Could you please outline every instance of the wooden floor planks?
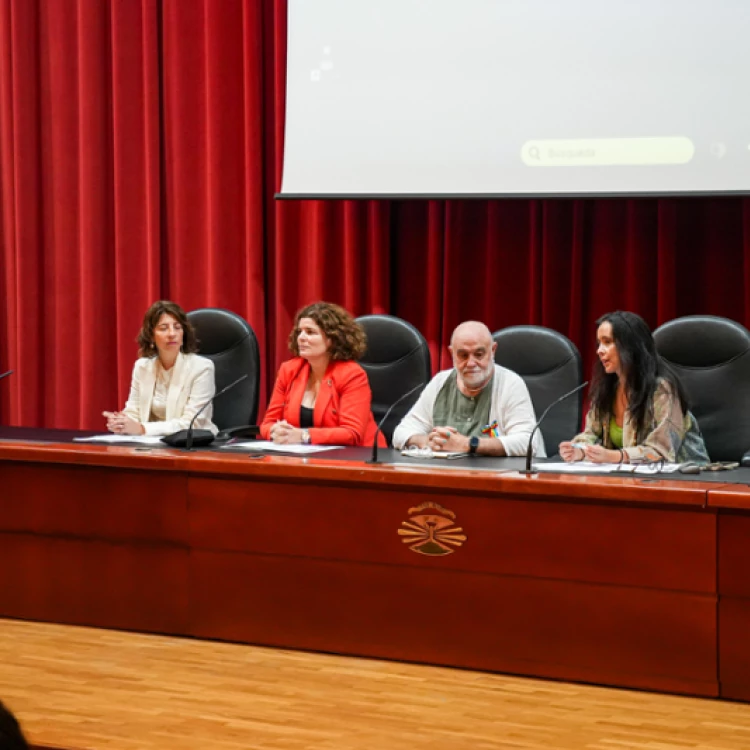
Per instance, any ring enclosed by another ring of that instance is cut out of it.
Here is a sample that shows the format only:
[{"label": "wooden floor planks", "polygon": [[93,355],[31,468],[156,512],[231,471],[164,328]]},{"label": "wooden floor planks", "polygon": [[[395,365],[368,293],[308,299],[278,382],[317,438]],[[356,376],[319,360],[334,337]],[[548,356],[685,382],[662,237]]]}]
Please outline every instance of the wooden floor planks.
[{"label": "wooden floor planks", "polygon": [[389,662],[20,621],[0,620],[0,697],[12,707],[35,744],[80,750],[407,750],[480,750],[500,748],[531,750],[741,750],[750,749],[750,705],[651,694]]}]

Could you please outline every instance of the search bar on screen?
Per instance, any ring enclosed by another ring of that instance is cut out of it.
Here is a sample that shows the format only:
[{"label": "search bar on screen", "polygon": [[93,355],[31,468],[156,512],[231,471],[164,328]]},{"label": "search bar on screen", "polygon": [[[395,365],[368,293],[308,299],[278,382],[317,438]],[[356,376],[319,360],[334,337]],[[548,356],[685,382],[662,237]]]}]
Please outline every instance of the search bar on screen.
[{"label": "search bar on screen", "polygon": [[526,166],[537,167],[673,165],[686,164],[692,160],[695,150],[692,141],[686,137],[646,137],[636,138],[578,139],[534,140],[527,141],[521,148],[521,158]]}]

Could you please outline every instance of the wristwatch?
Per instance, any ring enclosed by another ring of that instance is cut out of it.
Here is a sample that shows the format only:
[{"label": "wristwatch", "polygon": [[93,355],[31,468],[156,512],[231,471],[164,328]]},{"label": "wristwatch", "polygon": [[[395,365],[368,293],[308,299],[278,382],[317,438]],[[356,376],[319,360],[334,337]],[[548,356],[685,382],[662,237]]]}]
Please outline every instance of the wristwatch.
[{"label": "wristwatch", "polygon": [[305,444],[310,444],[311,441],[309,432],[307,429],[303,429],[301,435],[302,443]]},{"label": "wristwatch", "polygon": [[469,440],[469,455],[476,455],[479,445],[479,437],[475,436],[471,436]]}]

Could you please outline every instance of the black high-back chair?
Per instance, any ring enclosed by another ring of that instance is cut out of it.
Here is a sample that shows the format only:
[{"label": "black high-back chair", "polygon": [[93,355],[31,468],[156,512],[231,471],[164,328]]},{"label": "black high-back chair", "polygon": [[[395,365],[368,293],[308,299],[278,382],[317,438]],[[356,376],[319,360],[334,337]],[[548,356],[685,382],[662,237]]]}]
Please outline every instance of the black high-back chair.
[{"label": "black high-back chair", "polygon": [[[376,422],[379,423],[389,408],[401,397],[420,384],[426,385],[431,376],[431,360],[428,345],[421,333],[409,323],[399,318],[387,315],[375,314],[357,318],[357,322],[362,326],[367,336],[367,351],[359,361],[367,373],[372,393],[372,411]],[[384,424],[382,431],[390,446],[393,432],[419,396],[422,388],[418,390],[395,407]]]},{"label": "black high-back chair", "polygon": [[663,324],[653,334],[658,353],[679,377],[687,393],[691,410],[697,420],[704,437],[709,457],[714,461],[729,461],[740,460],[744,453],[750,449],[750,332],[741,324],[723,317],[702,315],[681,317]]},{"label": "black high-back chair", "polygon": [[[553,401],[582,383],[582,363],[580,354],[575,344],[562,334],[546,327],[527,325],[520,325],[498,330],[492,336],[497,345],[494,362],[515,372],[523,378],[530,393],[537,420]],[[559,443],[570,439],[580,431],[582,418],[583,396],[581,391],[555,406],[547,416],[540,429],[544,439],[547,456],[557,455]]]},{"label": "black high-back chair", "polygon": [[213,421],[220,430],[238,426],[254,425],[257,419],[260,383],[260,357],[257,339],[250,324],[234,312],[217,308],[204,308],[188,312],[187,317],[195,329],[198,340],[199,354],[213,360],[215,368],[216,393],[244,374],[249,376],[226,393],[215,399],[213,406]]}]

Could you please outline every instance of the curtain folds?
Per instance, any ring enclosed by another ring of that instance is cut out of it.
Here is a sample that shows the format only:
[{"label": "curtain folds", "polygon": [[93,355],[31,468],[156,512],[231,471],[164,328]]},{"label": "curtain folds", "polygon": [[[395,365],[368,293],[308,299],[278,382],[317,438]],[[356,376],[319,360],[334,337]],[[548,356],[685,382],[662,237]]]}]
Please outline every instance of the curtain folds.
[{"label": "curtain folds", "polygon": [[12,368],[17,374],[0,383],[0,420],[7,424],[96,429],[102,426],[100,411],[123,406],[136,353],[135,337],[145,308],[156,298],[172,298],[187,309],[219,305],[247,317],[259,336],[263,365],[263,404],[279,363],[288,356],[286,341],[296,309],[312,300],[328,298],[355,313],[386,312],[408,319],[427,336],[436,369],[450,364],[445,346],[453,327],[463,319],[480,319],[493,329],[525,322],[550,326],[568,335],[581,348],[586,364],[593,359],[594,319],[610,309],[632,309],[654,326],[680,315],[712,312],[750,325],[750,198],[445,201],[275,201],[283,159],[286,0],[56,0],[2,0],[0,12],[0,371]]}]

